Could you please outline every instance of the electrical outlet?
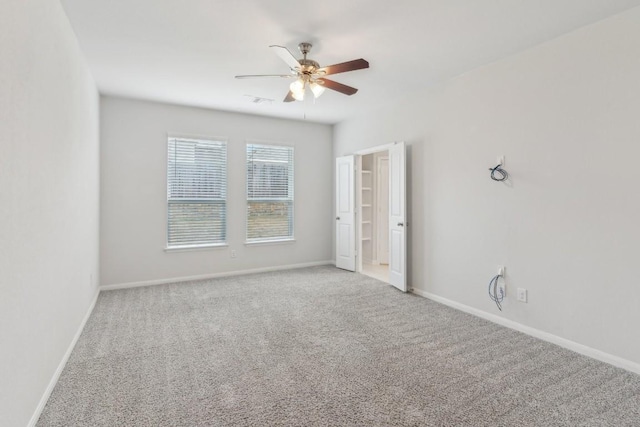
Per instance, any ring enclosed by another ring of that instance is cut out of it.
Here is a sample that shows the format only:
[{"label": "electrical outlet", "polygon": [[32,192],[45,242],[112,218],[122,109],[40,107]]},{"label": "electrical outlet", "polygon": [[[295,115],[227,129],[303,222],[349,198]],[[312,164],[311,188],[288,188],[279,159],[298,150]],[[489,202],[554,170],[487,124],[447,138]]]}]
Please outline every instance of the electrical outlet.
[{"label": "electrical outlet", "polygon": [[500,297],[500,294],[503,298],[506,297],[506,285],[504,281],[504,278],[499,278],[498,280],[497,289],[497,293]]},{"label": "electrical outlet", "polygon": [[517,300],[521,302],[527,303],[528,298],[527,297],[527,290],[523,288],[518,288],[517,291]]},{"label": "electrical outlet", "polygon": [[231,258],[236,258],[237,256],[236,250],[231,250],[230,253]]}]

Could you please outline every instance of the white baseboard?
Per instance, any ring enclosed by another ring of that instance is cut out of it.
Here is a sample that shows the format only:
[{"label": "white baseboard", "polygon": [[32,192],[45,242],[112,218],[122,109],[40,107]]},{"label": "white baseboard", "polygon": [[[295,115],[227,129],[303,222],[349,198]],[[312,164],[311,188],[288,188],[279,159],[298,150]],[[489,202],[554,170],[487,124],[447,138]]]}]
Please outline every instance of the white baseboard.
[{"label": "white baseboard", "polygon": [[430,299],[434,301],[504,326],[557,345],[594,359],[622,368],[640,375],[640,364],[631,361],[569,340],[519,323],[466,305],[419,289],[413,288],[412,292],[417,295]]},{"label": "white baseboard", "polygon": [[106,285],[101,286],[100,290],[104,291],[131,288],[158,285],[180,282],[198,280],[202,280],[216,278],[258,273],[293,269],[325,265],[336,264],[330,260],[320,261],[296,264],[257,268],[225,272],[191,276],[177,277],[162,279]]},{"label": "white baseboard", "polygon": [[100,291],[98,288],[86,313],[79,326],[77,331],[52,377],[37,406],[27,426],[31,427],[35,426],[51,394],[54,389],[63,370],[83,330],[85,325],[89,318],[94,308],[98,298]]}]

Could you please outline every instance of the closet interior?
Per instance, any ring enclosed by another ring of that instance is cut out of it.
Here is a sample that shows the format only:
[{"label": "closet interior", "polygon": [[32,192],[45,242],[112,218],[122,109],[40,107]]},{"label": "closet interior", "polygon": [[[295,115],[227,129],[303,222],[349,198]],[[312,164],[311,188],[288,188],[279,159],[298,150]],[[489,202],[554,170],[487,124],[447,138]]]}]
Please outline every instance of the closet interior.
[{"label": "closet interior", "polygon": [[361,156],[359,196],[360,196],[360,223],[361,273],[364,274],[389,283],[389,157],[387,151],[382,151]]}]

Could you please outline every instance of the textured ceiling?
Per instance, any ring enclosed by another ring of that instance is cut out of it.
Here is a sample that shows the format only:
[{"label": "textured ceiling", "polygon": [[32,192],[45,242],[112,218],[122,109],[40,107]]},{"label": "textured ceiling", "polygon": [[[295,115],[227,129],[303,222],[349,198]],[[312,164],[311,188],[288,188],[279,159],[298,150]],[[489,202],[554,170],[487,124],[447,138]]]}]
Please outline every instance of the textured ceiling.
[{"label": "textured ceiling", "polygon": [[[480,66],[505,57],[640,4],[640,0],[402,0],[395,1],[357,0],[290,1],[286,0],[62,0],[101,93],[128,97],[325,123],[337,123],[364,109],[369,109],[410,96],[416,88],[433,85]],[[350,97],[329,91],[315,101],[310,97],[303,102],[282,103],[290,81],[283,79],[235,80],[235,74],[281,74],[289,69],[267,46],[274,44],[287,46],[298,58],[297,43],[309,40],[314,46],[310,56],[322,66],[363,57],[370,62],[370,68],[334,76],[334,80],[357,87],[360,92]],[[253,98],[244,95],[273,99],[273,102],[253,103]]]}]

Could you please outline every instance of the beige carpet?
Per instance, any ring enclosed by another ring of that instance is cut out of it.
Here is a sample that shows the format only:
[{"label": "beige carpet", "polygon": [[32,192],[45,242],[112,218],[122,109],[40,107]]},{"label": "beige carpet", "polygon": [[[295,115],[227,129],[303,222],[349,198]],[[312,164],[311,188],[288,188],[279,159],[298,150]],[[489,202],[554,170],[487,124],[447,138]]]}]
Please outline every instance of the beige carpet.
[{"label": "beige carpet", "polygon": [[640,377],[419,297],[401,293],[375,279],[329,267],[312,268],[194,282],[103,292],[37,426],[475,426],[640,426]]}]

